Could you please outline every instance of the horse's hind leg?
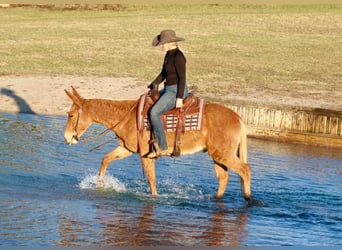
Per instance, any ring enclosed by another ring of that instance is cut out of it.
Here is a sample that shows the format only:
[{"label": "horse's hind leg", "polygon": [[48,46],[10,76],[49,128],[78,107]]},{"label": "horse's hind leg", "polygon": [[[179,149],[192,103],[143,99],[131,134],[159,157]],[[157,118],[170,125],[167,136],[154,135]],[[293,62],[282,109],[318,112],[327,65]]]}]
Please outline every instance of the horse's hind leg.
[{"label": "horse's hind leg", "polygon": [[251,196],[251,169],[249,165],[241,161],[238,157],[235,156],[228,160],[228,165],[231,170],[237,173],[240,177],[241,184],[242,190],[244,194],[244,197],[246,201],[250,201],[252,197]]},{"label": "horse's hind leg", "polygon": [[214,168],[215,168],[216,175],[218,180],[218,188],[216,196],[218,198],[222,198],[226,189],[228,181],[229,181],[229,175],[227,167],[226,167],[223,165],[215,162]]},{"label": "horse's hind leg", "polygon": [[241,162],[242,167],[240,169],[242,170],[239,172],[241,184],[242,190],[244,194],[244,197],[246,201],[250,201],[252,199],[251,194],[251,187],[250,189],[251,183],[251,172],[250,167],[248,164],[244,163]]},{"label": "horse's hind leg", "polygon": [[[236,155],[230,157],[226,157],[225,160],[221,160],[219,165],[227,166],[230,169],[235,172],[240,176],[242,190],[246,201],[250,201],[251,199],[251,187],[250,189],[251,181],[251,170],[249,165],[241,161]],[[219,193],[220,189],[219,191],[218,189],[218,195]]]}]

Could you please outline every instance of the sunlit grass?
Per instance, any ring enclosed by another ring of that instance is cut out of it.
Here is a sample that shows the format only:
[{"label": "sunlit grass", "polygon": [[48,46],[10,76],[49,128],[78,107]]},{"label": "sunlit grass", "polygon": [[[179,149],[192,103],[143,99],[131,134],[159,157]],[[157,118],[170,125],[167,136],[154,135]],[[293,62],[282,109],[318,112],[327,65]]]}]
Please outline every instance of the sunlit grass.
[{"label": "sunlit grass", "polygon": [[119,11],[107,10],[77,10],[71,11],[49,10],[34,8],[20,8],[0,9],[0,74],[31,75],[65,75],[135,77],[149,83],[159,72],[164,54],[151,46],[151,41],[162,29],[169,28],[175,29],[178,35],[187,39],[180,44],[187,57],[188,79],[191,86],[201,92],[229,92],[232,88],[245,87],[263,87],[276,88],[280,86],[292,86],[299,84],[310,86],[319,84],[326,88],[342,86],[341,74],[342,64],[342,5],[181,5],[171,5],[139,6],[123,6]]}]

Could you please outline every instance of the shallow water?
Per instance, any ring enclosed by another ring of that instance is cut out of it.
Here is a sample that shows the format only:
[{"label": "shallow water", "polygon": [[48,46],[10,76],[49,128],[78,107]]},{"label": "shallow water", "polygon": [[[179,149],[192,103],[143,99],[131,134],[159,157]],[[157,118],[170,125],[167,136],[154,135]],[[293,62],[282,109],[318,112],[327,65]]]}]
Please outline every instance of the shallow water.
[{"label": "shallow water", "polygon": [[[62,117],[21,114],[0,114],[0,246],[29,246],[52,245],[72,246],[109,245],[177,245],[193,246],[216,245],[234,246],[259,245],[276,246],[280,245],[313,246],[342,245],[342,216],[341,212],[342,198],[342,153],[338,150],[249,139],[249,161],[252,167],[252,195],[261,202],[254,206],[247,205],[242,196],[238,175],[231,173],[228,187],[223,200],[216,200],[214,196],[217,184],[212,161],[205,153],[199,153],[174,159],[161,159],[157,161],[157,186],[160,197],[154,198],[149,197],[147,181],[143,178],[139,158],[135,155],[125,159],[111,163],[108,169],[104,188],[96,188],[97,175],[102,157],[116,145],[115,136],[111,135],[91,143],[80,143],[71,147],[64,144],[63,133],[66,118]],[[95,135],[105,129],[96,124],[86,133],[84,137]],[[91,148],[108,140],[112,142],[96,150],[89,152]]]}]

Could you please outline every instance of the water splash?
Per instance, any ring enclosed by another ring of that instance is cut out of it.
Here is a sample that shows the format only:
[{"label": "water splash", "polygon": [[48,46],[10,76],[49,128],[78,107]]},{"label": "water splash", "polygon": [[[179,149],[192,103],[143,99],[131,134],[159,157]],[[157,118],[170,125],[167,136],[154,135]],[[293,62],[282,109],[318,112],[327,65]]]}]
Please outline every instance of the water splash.
[{"label": "water splash", "polygon": [[102,189],[109,190],[113,190],[117,192],[125,192],[127,189],[124,183],[121,182],[116,178],[110,175],[106,175],[103,179],[101,178],[97,175],[88,175],[82,179],[78,185],[79,189],[90,189],[92,190],[101,188]]}]

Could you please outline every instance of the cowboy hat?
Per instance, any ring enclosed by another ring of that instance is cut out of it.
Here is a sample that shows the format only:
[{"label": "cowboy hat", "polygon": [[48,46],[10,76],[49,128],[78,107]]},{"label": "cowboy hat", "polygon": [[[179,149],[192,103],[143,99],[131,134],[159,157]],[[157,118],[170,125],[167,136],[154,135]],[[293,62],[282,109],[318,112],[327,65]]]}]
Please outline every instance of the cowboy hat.
[{"label": "cowboy hat", "polygon": [[185,40],[184,38],[178,37],[177,38],[176,34],[174,30],[163,30],[159,35],[154,38],[152,42],[152,46],[156,46],[167,43],[173,42],[177,42]]}]

